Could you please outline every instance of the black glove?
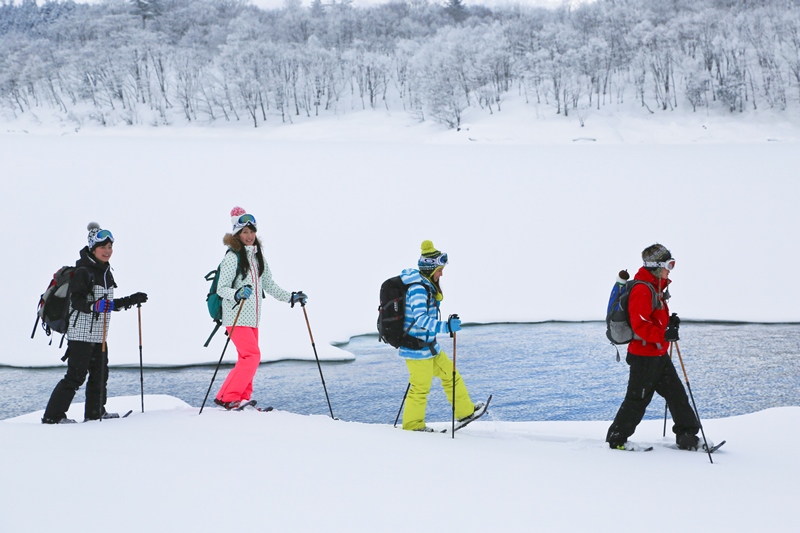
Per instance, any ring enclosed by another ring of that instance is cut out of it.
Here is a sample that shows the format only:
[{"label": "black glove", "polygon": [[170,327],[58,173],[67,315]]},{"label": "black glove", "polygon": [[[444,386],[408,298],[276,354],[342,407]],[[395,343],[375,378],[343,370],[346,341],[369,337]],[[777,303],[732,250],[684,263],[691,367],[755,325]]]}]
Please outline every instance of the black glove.
[{"label": "black glove", "polygon": [[128,297],[133,305],[136,305],[148,302],[148,297],[146,293],[140,292],[136,292]]},{"label": "black glove", "polygon": [[679,328],[680,320],[677,314],[673,313],[670,318],[668,324],[665,334],[665,341],[670,342],[674,342],[679,340]]},{"label": "black glove", "polygon": [[115,299],[113,300],[114,304],[112,308],[116,310],[128,309],[139,304],[144,303],[148,300],[147,293],[138,292],[129,296]]},{"label": "black glove", "polygon": [[306,305],[308,297],[303,291],[292,292],[292,294],[289,302],[291,305],[291,307],[294,307],[295,303],[299,303],[302,307]]}]

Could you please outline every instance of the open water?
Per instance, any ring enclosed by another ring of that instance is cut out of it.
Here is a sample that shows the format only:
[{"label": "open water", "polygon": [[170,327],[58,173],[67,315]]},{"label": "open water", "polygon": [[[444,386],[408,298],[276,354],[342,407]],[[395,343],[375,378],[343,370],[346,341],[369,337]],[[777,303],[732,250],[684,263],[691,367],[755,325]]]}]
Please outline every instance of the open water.
[{"label": "open water", "polygon": [[[622,348],[620,362],[616,362],[616,351],[605,339],[604,322],[575,323],[499,324],[466,327],[457,335],[457,365],[475,402],[493,394],[491,416],[493,420],[516,421],[558,420],[612,420],[624,396],[628,372]],[[681,327],[681,354],[701,419],[746,414],[777,406],[800,406],[800,325],[730,324],[683,323]],[[370,335],[352,338],[343,348],[355,354],[355,362],[322,364],[322,371],[335,417],[345,420],[372,423],[393,423],[407,387],[407,369],[395,350]],[[253,398],[265,405],[300,414],[330,414],[316,362],[285,362],[262,364],[255,378]],[[0,368],[0,420],[43,409],[53,388],[65,371],[67,365],[41,369]],[[169,394],[200,408],[213,375],[215,366],[144,368],[144,394]],[[109,379],[109,396],[140,395],[140,368],[111,368]],[[450,420],[451,410],[435,378],[428,404],[428,422]],[[664,401],[656,395],[645,418],[664,417]],[[209,398],[210,403],[232,364],[222,365]],[[452,339],[441,335],[441,346],[452,356]],[[673,358],[682,381],[684,376],[675,351]],[[83,386],[73,402],[84,402]]]}]

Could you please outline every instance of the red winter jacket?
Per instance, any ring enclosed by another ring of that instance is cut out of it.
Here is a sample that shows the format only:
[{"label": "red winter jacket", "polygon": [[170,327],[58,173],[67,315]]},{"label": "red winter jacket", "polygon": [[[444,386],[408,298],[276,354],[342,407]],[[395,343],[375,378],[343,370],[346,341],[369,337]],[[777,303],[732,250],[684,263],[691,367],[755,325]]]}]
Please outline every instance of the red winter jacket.
[{"label": "red winter jacket", "polygon": [[671,281],[658,279],[648,270],[642,266],[633,279],[646,282],[655,288],[660,305],[653,309],[652,303],[652,293],[647,287],[640,284],[634,285],[629,298],[628,307],[631,324],[635,337],[628,347],[628,352],[640,356],[661,356],[667,352],[669,345],[664,339],[670,314],[667,304],[663,297],[664,293]]}]

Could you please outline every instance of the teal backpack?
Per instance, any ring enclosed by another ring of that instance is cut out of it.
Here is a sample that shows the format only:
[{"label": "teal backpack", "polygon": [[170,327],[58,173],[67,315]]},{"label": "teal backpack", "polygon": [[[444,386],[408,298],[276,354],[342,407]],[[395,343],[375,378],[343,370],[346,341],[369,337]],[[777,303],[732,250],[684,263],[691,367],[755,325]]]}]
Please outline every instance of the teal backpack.
[{"label": "teal backpack", "polygon": [[210,281],[211,283],[206,299],[208,311],[210,316],[215,323],[215,327],[204,345],[207,348],[211,340],[221,326],[222,322],[222,305],[223,299],[217,293],[218,280],[220,275],[221,262],[215,271],[211,271],[203,278],[207,281]]}]

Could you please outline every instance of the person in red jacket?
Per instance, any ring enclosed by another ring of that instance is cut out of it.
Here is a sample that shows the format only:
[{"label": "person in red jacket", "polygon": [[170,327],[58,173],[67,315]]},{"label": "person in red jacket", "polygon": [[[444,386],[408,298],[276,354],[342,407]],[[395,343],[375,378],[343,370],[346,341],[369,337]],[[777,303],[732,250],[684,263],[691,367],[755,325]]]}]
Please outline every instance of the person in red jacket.
[{"label": "person in red jacket", "polygon": [[633,278],[650,285],[656,294],[643,284],[634,285],[630,293],[628,307],[631,326],[635,336],[628,346],[626,361],[630,367],[630,371],[626,395],[607,433],[606,441],[612,449],[626,449],[626,443],[642,419],[655,391],[665,399],[673,418],[677,446],[682,449],[697,449],[699,442],[698,438],[699,422],[689,402],[686,392],[668,353],[670,343],[678,340],[679,319],[676,315],[671,318],[668,306],[670,280],[668,276],[676,264],[671,252],[661,244],[654,244],[641,252],[644,264]]}]

